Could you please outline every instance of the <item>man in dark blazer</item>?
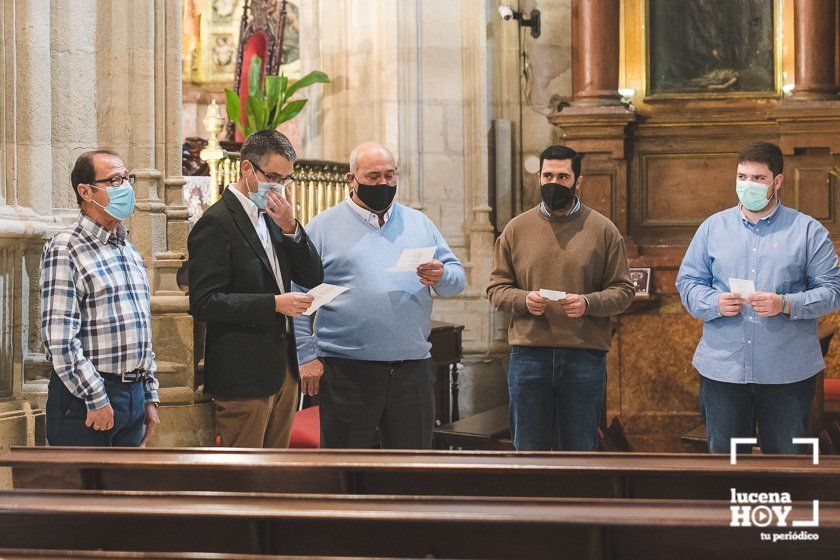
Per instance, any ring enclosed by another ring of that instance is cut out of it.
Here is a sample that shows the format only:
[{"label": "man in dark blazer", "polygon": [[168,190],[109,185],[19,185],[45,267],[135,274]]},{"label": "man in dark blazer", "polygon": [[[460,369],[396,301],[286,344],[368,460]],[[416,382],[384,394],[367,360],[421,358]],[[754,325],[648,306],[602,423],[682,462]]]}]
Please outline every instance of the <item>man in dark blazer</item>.
[{"label": "man in dark blazer", "polygon": [[280,448],[288,446],[292,421],[300,391],[299,374],[292,317],[298,316],[312,304],[313,296],[291,291],[290,281],[310,289],[323,281],[323,269],[320,257],[301,226],[294,220],[288,192],[296,154],[288,138],[274,130],[264,130],[252,134],[245,140],[240,155],[241,166],[239,180],[226,189],[219,200],[205,212],[192,229],[188,241],[189,256],[190,312],[195,319],[206,322],[205,357],[205,392],[214,397],[217,429],[223,446]]}]

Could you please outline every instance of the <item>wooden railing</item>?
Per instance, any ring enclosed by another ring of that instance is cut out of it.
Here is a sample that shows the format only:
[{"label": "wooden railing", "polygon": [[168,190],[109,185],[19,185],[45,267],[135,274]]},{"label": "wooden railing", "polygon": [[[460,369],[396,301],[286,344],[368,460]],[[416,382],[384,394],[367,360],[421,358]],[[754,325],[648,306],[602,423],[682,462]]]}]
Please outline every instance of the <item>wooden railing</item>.
[{"label": "wooden railing", "polygon": [[296,179],[291,194],[292,204],[295,211],[295,217],[304,225],[317,214],[343,201],[348,196],[350,189],[345,175],[349,172],[349,165],[344,163],[310,160],[299,160],[295,165],[294,175]]},{"label": "wooden railing", "polygon": [[[296,218],[304,225],[317,214],[343,201],[349,192],[345,174],[350,170],[347,163],[313,160],[298,160],[295,165],[294,180],[291,191],[291,198]],[[238,179],[240,167],[239,153],[218,149],[202,153],[202,159],[208,163],[210,170],[210,182],[209,203],[212,204],[217,201],[224,188]]]}]

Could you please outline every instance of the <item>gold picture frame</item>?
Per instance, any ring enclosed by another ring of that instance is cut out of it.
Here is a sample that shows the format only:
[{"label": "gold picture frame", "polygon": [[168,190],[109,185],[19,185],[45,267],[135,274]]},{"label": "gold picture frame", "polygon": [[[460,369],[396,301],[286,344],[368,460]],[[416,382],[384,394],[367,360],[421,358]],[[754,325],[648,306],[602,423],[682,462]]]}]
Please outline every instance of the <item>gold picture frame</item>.
[{"label": "gold picture frame", "polygon": [[[233,83],[244,0],[210,0],[205,3],[191,2],[202,9],[194,9],[192,14],[185,11],[185,32],[191,34],[183,38],[185,60],[184,81],[192,84],[222,87],[229,86]],[[295,60],[281,66],[279,71],[293,81],[301,77],[301,65],[299,56],[299,0],[288,0],[287,9],[287,31],[284,41],[284,51],[292,51],[297,54]]]},{"label": "gold picture frame", "polygon": [[[792,51],[792,20],[792,7],[780,0],[766,0],[772,3],[773,31],[773,91],[743,91],[654,93],[651,86],[651,35],[650,0],[627,0],[621,3],[621,13],[622,21],[620,41],[621,45],[620,86],[636,107],[643,109],[646,105],[671,100],[693,100],[701,102],[710,102],[730,100],[766,100],[781,99],[784,95],[785,70],[792,70],[792,54],[785,51]],[[786,38],[785,33],[791,36]]]},{"label": "gold picture frame", "polygon": [[774,87],[772,91],[736,91],[714,92],[681,92],[653,93],[651,81],[651,37],[654,30],[651,24],[650,13],[650,0],[644,0],[644,15],[645,19],[643,39],[645,43],[645,101],[653,101],[664,99],[726,99],[749,98],[781,98],[783,94],[782,71],[782,0],[764,0],[772,5],[773,67],[773,77]]}]

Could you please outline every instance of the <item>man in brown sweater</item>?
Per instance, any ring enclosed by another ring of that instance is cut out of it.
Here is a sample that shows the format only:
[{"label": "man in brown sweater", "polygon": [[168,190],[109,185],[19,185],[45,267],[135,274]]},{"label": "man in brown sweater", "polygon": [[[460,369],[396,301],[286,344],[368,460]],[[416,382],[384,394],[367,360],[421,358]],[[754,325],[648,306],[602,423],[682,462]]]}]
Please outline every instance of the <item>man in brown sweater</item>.
[{"label": "man in brown sweater", "polygon": [[510,425],[516,450],[549,450],[558,446],[551,436],[556,418],[559,426],[559,450],[596,451],[598,441],[597,432],[606,386],[606,355],[611,343],[611,316],[627,310],[634,296],[624,242],[617,228],[609,219],[582,204],[576,193],[582,182],[580,156],[572,149],[562,146],[550,146],[540,155],[541,204],[511,220],[496,242],[493,267],[487,292],[494,307],[511,314],[509,341],[512,347],[509,366]]}]

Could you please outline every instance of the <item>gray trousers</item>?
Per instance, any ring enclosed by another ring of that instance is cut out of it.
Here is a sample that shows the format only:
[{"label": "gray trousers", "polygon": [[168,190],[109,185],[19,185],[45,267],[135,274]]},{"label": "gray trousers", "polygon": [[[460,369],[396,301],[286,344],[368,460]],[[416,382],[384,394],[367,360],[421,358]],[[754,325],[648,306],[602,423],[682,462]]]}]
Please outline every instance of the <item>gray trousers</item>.
[{"label": "gray trousers", "polygon": [[327,357],[323,358],[324,374],[320,382],[319,395],[321,448],[371,448],[376,442],[377,428],[381,449],[431,449],[434,423],[434,386],[436,374],[435,364],[431,358],[398,362],[376,362]]}]

